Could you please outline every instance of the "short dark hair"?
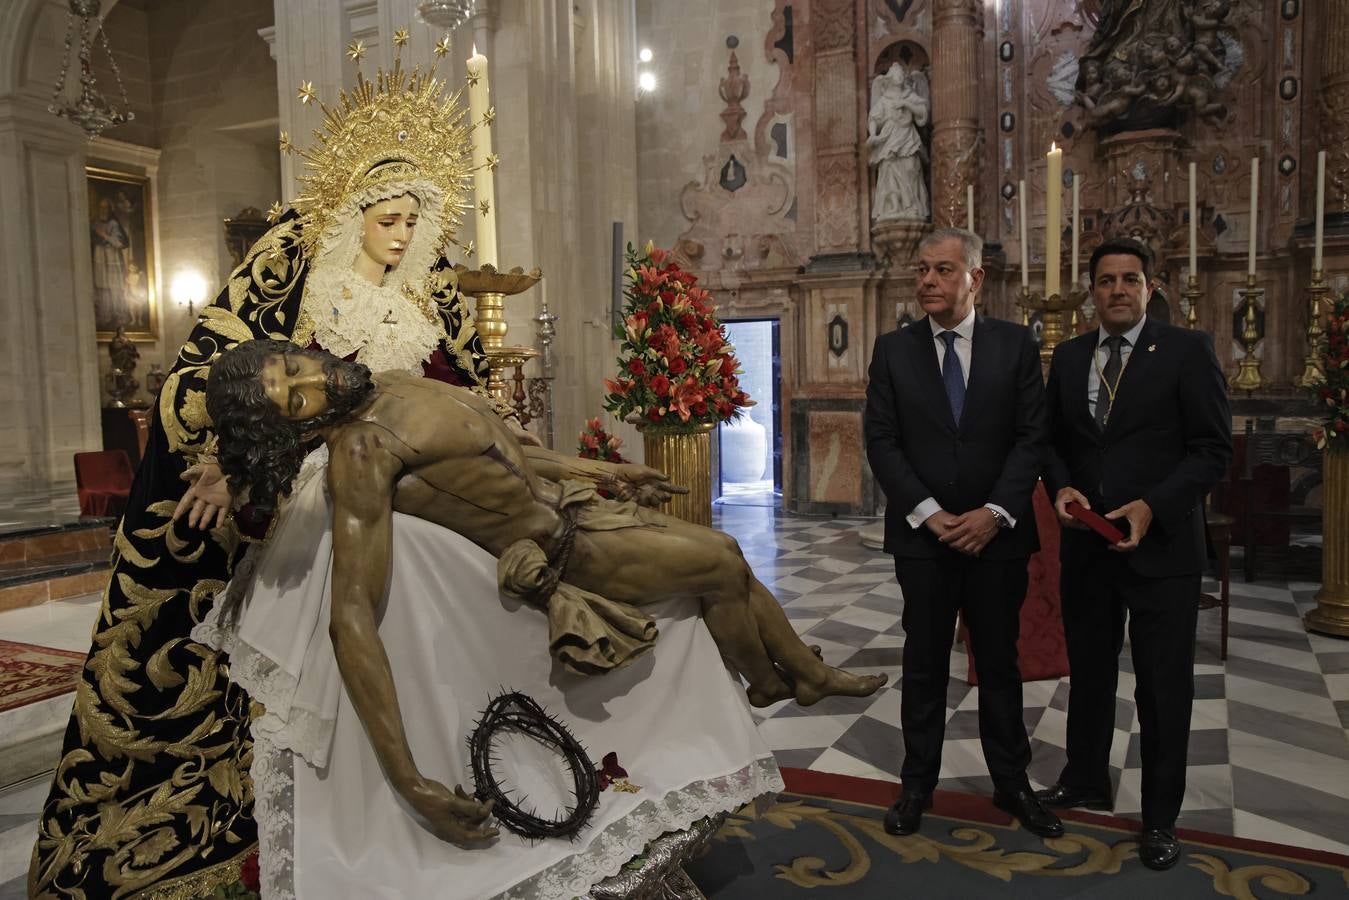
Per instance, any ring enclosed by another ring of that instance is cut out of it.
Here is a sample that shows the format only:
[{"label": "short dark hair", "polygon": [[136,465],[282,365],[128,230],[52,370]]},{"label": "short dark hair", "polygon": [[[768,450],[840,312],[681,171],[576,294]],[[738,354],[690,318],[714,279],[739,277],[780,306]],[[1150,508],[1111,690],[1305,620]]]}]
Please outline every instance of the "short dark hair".
[{"label": "short dark hair", "polygon": [[1104,241],[1092,254],[1089,264],[1090,281],[1094,286],[1097,267],[1100,259],[1108,255],[1133,255],[1141,261],[1145,283],[1150,281],[1154,257],[1152,251],[1144,244],[1132,238],[1114,238]]}]

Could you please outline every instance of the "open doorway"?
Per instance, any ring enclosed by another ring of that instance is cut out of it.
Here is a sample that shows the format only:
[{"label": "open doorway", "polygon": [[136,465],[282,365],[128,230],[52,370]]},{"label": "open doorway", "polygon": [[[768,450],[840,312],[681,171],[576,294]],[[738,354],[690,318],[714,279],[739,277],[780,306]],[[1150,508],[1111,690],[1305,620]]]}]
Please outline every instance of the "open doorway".
[{"label": "open doorway", "polygon": [[780,505],[782,486],[782,446],[780,398],[781,358],[779,344],[779,321],[775,319],[725,321],[728,339],[734,345],[743,373],[740,377],[740,385],[756,403],[733,422],[720,425],[717,430],[718,452],[719,503],[729,505],[774,506]]}]

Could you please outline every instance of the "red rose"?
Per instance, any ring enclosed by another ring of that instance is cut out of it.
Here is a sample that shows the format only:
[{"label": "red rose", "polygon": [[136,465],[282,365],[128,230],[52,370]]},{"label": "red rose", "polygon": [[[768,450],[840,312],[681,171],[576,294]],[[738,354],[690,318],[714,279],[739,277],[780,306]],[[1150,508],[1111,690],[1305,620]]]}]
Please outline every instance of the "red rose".
[{"label": "red rose", "polygon": [[724,378],[731,376],[735,373],[737,362],[733,356],[727,355],[722,358],[719,374]]},{"label": "red rose", "polygon": [[629,361],[627,368],[631,374],[638,376],[645,374],[645,366],[641,359],[637,358],[634,358]]},{"label": "red rose", "polygon": [[651,406],[647,412],[647,418],[653,422],[659,422],[662,417],[657,407]]},{"label": "red rose", "polygon": [[254,852],[247,857],[242,865],[240,873],[240,881],[248,890],[257,893],[260,889],[258,853]]},{"label": "red rose", "polygon": [[676,356],[669,361],[669,370],[671,374],[677,376],[683,373],[687,368],[687,362],[681,357]]},{"label": "red rose", "polygon": [[700,401],[691,406],[692,412],[696,415],[701,416],[707,413],[708,409],[706,402]]},{"label": "red rose", "polygon": [[1334,427],[1337,433],[1343,433],[1349,430],[1349,423],[1342,419],[1335,421]]},{"label": "red rose", "polygon": [[698,326],[698,320],[692,313],[686,313],[680,317],[680,325],[685,329],[690,331],[694,329]]},{"label": "red rose", "polygon": [[670,389],[670,381],[668,377],[662,374],[657,374],[649,381],[649,387],[660,397],[668,396]]}]

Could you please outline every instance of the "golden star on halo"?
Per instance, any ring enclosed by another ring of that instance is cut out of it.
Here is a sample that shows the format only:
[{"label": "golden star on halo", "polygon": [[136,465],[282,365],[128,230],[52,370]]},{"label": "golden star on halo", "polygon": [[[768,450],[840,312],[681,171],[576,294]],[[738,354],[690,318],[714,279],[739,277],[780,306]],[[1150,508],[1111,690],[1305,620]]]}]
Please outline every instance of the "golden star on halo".
[{"label": "golden star on halo", "polygon": [[394,34],[392,39],[395,46],[402,48],[408,44],[410,37],[409,32],[407,28],[399,28]]},{"label": "golden star on halo", "polygon": [[476,248],[474,241],[470,240],[463,248],[463,254],[465,258],[470,258],[474,256]]},{"label": "golden star on halo", "polygon": [[484,113],[483,120],[483,125],[489,125],[494,121],[495,115],[495,106],[491,107]]},{"label": "golden star on halo", "polygon": [[346,50],[346,54],[354,61],[358,61],[364,57],[366,50],[362,41],[356,40],[349,44]]},{"label": "golden star on halo", "polygon": [[302,104],[306,104],[317,99],[313,87],[312,81],[304,81],[300,86],[297,93],[297,97]]},{"label": "golden star on halo", "polygon": [[448,34],[439,40],[433,49],[434,54],[439,58],[443,57],[451,51],[451,40]]},{"label": "golden star on halo", "polygon": [[498,154],[489,154],[486,159],[486,165],[489,170],[495,172],[499,164],[500,159]]},{"label": "golden star on halo", "polygon": [[280,201],[276,201],[267,209],[266,217],[269,222],[275,223],[280,217],[284,210]]},{"label": "golden star on halo", "polygon": [[295,150],[294,146],[287,131],[281,131],[279,137],[279,148],[282,153],[290,153]]},{"label": "golden star on halo", "polygon": [[479,214],[485,217],[489,215],[491,210],[490,200],[484,199],[479,202],[478,206]]}]

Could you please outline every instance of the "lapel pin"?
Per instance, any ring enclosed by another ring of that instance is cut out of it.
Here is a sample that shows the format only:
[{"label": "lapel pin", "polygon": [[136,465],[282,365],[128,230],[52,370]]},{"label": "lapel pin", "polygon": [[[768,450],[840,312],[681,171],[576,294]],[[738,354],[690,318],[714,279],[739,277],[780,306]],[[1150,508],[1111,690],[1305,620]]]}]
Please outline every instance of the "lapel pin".
[{"label": "lapel pin", "polygon": [[1154,344],[1150,344],[1148,348],[1148,352],[1153,352],[1156,350],[1157,346],[1155,343]]}]

